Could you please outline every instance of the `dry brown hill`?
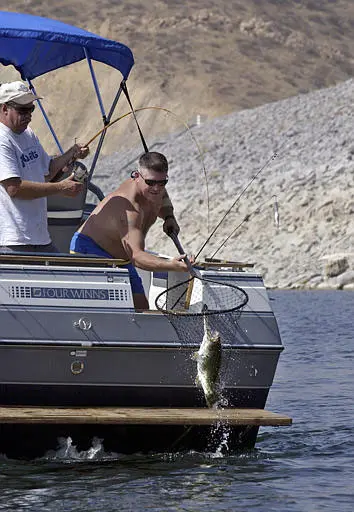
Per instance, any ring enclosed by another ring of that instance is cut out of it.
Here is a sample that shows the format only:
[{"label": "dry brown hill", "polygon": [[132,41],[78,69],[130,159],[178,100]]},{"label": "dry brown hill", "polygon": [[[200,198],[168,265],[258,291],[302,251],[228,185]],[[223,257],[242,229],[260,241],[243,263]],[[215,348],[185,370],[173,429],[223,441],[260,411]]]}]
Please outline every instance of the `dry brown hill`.
[{"label": "dry brown hill", "polygon": [[[162,105],[172,110],[182,118],[193,123],[197,114],[208,118],[278,100],[304,92],[333,85],[353,76],[354,43],[352,33],[354,22],[354,3],[350,0],[190,0],[150,0],[146,2],[102,0],[58,0],[51,2],[36,0],[12,0],[11,4],[0,0],[0,9],[21,12],[49,17],[82,27],[127,44],[133,51],[136,63],[129,81],[133,101],[136,107],[147,105]],[[78,136],[83,142],[100,128],[99,110],[89,87],[87,71],[79,64],[69,70],[61,70],[52,80],[46,77],[36,80],[37,87],[46,97],[46,106],[52,115],[53,123],[66,145]],[[135,145],[137,141],[133,124],[129,121],[116,128],[107,140],[105,153],[119,149],[118,144]],[[176,127],[175,121],[160,113],[151,112],[141,115],[143,127],[150,137]],[[100,84],[107,96],[111,97],[121,77],[108,69],[98,66]],[[0,68],[1,80],[15,76],[8,68]],[[34,124],[43,139],[41,121],[36,118]],[[128,110],[124,102],[120,112]]]}]

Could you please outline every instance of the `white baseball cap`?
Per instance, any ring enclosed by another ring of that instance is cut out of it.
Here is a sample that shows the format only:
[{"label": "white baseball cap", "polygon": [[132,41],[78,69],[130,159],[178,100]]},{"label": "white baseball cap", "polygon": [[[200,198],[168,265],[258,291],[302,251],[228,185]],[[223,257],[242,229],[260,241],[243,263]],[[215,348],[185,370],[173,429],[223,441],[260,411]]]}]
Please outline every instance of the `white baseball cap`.
[{"label": "white baseball cap", "polygon": [[32,92],[27,85],[20,81],[16,81],[9,83],[4,83],[0,85],[0,104],[6,103],[12,101],[18,104],[23,105],[29,104],[35,100],[42,98],[32,93]]}]

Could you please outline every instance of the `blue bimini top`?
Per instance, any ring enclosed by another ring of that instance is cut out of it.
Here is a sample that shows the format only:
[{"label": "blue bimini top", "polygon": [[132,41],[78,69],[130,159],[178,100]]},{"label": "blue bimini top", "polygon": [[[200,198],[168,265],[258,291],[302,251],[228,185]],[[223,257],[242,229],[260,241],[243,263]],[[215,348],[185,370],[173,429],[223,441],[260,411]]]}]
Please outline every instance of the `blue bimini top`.
[{"label": "blue bimini top", "polygon": [[133,54],[128,47],[118,42],[101,37],[95,34],[79,28],[54,20],[27,14],[0,11],[0,62],[4,65],[12,65],[20,72],[22,80],[30,80],[48,72],[85,59],[87,55],[90,59],[102,62],[120,71],[126,80],[134,63]]}]

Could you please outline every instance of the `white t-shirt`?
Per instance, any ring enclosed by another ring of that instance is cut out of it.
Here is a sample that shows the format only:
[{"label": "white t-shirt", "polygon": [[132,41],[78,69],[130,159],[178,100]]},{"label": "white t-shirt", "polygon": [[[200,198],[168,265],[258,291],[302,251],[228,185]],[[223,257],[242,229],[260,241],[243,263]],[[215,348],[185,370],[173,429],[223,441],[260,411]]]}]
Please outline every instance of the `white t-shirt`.
[{"label": "white t-shirt", "polygon": [[47,201],[46,197],[29,200],[11,198],[1,184],[3,180],[14,177],[18,177],[25,180],[43,183],[49,171],[50,158],[41,145],[37,137],[29,126],[22,134],[17,134],[0,122],[0,245],[45,245],[51,241],[48,231],[47,222]]}]

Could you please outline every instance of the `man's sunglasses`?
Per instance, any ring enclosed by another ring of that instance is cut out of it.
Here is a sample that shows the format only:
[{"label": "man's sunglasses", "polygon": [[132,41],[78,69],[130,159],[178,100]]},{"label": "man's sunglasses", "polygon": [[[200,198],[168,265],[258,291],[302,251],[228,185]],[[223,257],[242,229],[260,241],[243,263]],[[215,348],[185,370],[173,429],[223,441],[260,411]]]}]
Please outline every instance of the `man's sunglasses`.
[{"label": "man's sunglasses", "polygon": [[167,185],[168,181],[168,176],[166,179],[160,180],[149,179],[145,179],[139,171],[137,171],[140,176],[149,187],[152,187],[156,185],[163,187]]},{"label": "man's sunglasses", "polygon": [[31,105],[30,107],[22,107],[15,103],[12,103],[8,102],[7,105],[8,107],[13,109],[21,115],[25,115],[29,113],[33,113],[33,112],[35,109],[35,105]]}]

